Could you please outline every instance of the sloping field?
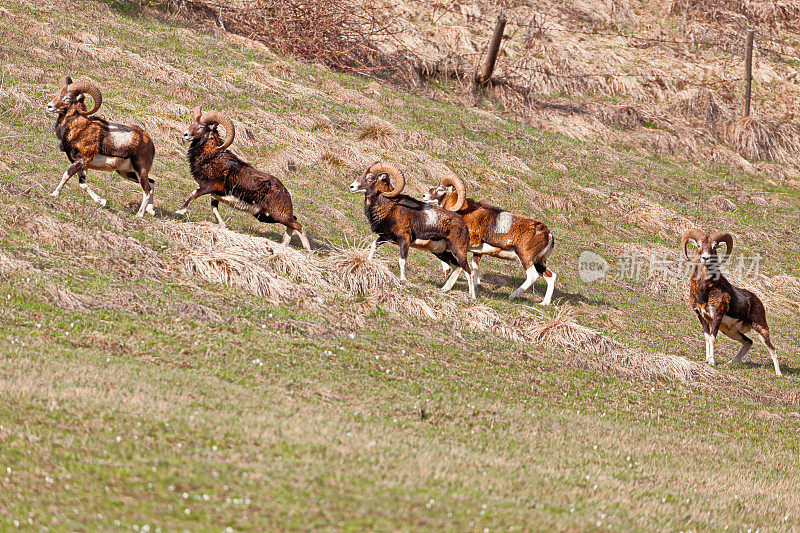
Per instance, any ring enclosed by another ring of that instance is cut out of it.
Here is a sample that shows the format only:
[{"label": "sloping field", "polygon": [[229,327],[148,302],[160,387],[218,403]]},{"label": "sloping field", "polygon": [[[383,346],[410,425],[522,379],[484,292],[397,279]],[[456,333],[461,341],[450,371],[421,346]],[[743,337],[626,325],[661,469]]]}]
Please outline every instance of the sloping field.
[{"label": "sloping field", "polygon": [[[798,503],[800,296],[797,191],[789,181],[720,165],[712,170],[543,131],[480,109],[439,102],[272,54],[259,44],[112,1],[9,0],[2,5],[0,108],[0,522],[4,528],[72,530],[116,527],[155,530],[377,529],[386,530],[798,529]],[[486,258],[478,302],[467,301],[463,280],[444,296],[439,262],[412,250],[407,285],[396,280],[396,248],[386,244],[375,263],[363,258],[368,231],[360,197],[346,191],[355,174],[382,157],[406,169],[410,193],[419,196],[447,167],[465,177],[472,196],[538,217],[557,237],[549,265],[558,275],[553,308],[539,308],[543,284],[515,303],[506,298],[524,280],[518,265]],[[743,366],[727,367],[738,346],[720,337],[716,369],[703,364],[703,334],[686,302],[687,280],[651,275],[649,257],[677,261],[679,234],[692,225],[732,232],[736,258],[760,256],[760,272],[733,272],[730,277],[763,297],[785,377],[775,378],[764,347],[755,345]],[[192,205],[187,221],[172,215],[194,188],[181,136],[197,103],[229,113],[238,128],[233,150],[282,179],[292,193],[296,212],[311,238],[313,254],[278,245],[279,229],[223,206],[229,231],[217,229],[205,198]],[[57,200],[48,196],[67,165],[44,109],[66,74],[95,81],[103,90],[102,116],[147,128],[156,146],[156,217],[134,218],[141,195],[116,175],[89,172],[90,185],[110,201],[103,210],[71,181]],[[576,263],[584,250],[608,260],[611,277],[594,283],[581,282]],[[645,265],[641,276],[632,275],[630,265]]]}]

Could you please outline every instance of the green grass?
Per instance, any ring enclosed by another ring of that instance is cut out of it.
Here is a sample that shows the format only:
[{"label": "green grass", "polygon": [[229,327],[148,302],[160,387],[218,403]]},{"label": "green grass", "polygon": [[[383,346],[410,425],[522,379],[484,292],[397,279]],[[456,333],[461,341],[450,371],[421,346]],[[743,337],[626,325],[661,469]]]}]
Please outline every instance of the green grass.
[{"label": "green grass", "polygon": [[[68,12],[55,3],[11,0],[0,14],[6,36],[0,131],[0,240],[3,253],[33,266],[0,275],[0,522],[3,527],[70,529],[144,526],[174,529],[588,530],[797,529],[798,412],[786,395],[795,392],[800,342],[797,294],[777,286],[766,306],[786,378],[775,380],[764,347],[754,346],[747,366],[717,369],[730,380],[707,384],[627,380],[574,367],[562,351],[454,329],[449,320],[414,320],[343,297],[323,309],[300,302],[283,305],[187,276],[180,266],[181,247],[161,230],[194,187],[174,122],[189,124],[171,105],[223,110],[252,130],[255,141],[233,144],[254,165],[274,171],[293,193],[295,210],[317,249],[359,240],[369,234],[360,197],[346,192],[353,173],[380,156],[398,162],[407,170],[414,195],[429,181],[420,170],[430,157],[467,177],[471,195],[545,220],[558,241],[549,266],[558,273],[556,303],[573,310],[579,321],[637,349],[702,359],[702,333],[681,293],[650,294],[643,283],[582,283],[574,266],[582,250],[595,250],[613,262],[628,244],[647,250],[658,245],[676,251],[678,234],[625,216],[652,203],[705,226],[733,231],[737,253],[762,254],[764,275],[796,275],[797,188],[765,176],[623,152],[564,137],[486,113],[380,87],[377,98],[362,92],[370,81],[313,68],[226,41],[222,36],[115,2],[78,1]],[[101,210],[70,181],[59,199],[48,198],[66,164],[43,109],[64,74],[92,77],[104,90],[103,115],[150,126],[157,149],[156,219],[135,220],[140,193],[117,177],[92,171],[89,183],[111,203]],[[544,288],[512,304],[505,298],[524,279],[518,265],[484,259],[480,301],[507,315],[536,304]],[[408,136],[397,150],[357,140],[360,127],[371,114],[389,121]],[[443,282],[436,262],[414,250],[409,265],[410,290],[429,293]],[[223,207],[230,228],[278,239],[279,230]],[[352,169],[329,170],[318,157],[325,148],[354,151]],[[180,301],[201,304],[218,314],[220,322],[191,317],[175,308]],[[86,298],[83,308],[69,309],[51,293],[56,284]],[[282,80],[309,90],[306,94],[265,75],[277,61],[289,62],[293,74]],[[309,132],[296,116],[325,113],[335,126]],[[213,220],[203,198],[190,207],[189,221]],[[123,238],[118,245],[93,245],[100,229]],[[717,194],[731,199],[738,208],[723,212],[710,201]],[[717,359],[726,361],[737,348],[722,338]],[[64,228],[51,235],[35,224],[50,218]],[[100,45],[79,44],[81,31],[98,34]],[[396,249],[387,245],[379,252],[394,266]],[[137,55],[101,54],[112,46]],[[186,76],[163,76],[163,63]],[[298,171],[286,171],[285,159],[296,160]],[[523,161],[531,171],[520,170],[510,156]]]}]

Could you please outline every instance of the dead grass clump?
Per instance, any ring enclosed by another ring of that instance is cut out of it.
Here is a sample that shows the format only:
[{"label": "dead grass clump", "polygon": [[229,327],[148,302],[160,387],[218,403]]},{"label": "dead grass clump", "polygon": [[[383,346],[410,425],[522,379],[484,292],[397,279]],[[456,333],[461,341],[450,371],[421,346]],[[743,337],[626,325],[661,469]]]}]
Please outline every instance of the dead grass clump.
[{"label": "dead grass clump", "polygon": [[361,246],[335,248],[326,259],[325,263],[336,284],[352,295],[373,294],[391,292],[399,287],[399,281],[390,270],[386,262],[374,258],[368,259],[369,249]]},{"label": "dead grass clump", "polygon": [[390,123],[377,117],[369,117],[362,125],[359,130],[357,137],[360,141],[365,140],[375,142],[384,148],[389,149],[399,147],[402,143],[398,129]]},{"label": "dead grass clump", "polygon": [[437,320],[437,315],[432,306],[423,299],[405,292],[393,291],[380,291],[371,294],[371,299],[379,306],[391,312],[418,318],[427,318],[433,320]]},{"label": "dead grass clump", "polygon": [[751,161],[766,160],[789,162],[798,160],[796,155],[800,150],[800,127],[788,122],[778,121],[760,118],[752,116],[740,118],[729,125],[728,136],[729,142],[742,156]]},{"label": "dead grass clump", "polygon": [[35,270],[32,264],[26,261],[20,260],[17,259],[0,251],[0,275],[5,275],[14,274],[22,272],[29,272]]},{"label": "dead grass clump", "polygon": [[659,204],[649,202],[645,205],[631,210],[626,209],[624,206],[619,207],[624,210],[624,220],[639,227],[658,231],[665,237],[672,235],[678,235],[687,229],[692,226],[692,222],[687,218],[666,207]]},{"label": "dead grass clump", "polygon": [[468,329],[475,332],[484,332],[499,336],[515,342],[523,342],[529,339],[525,332],[506,321],[497,311],[492,308],[485,305],[477,304],[463,308],[461,312],[462,324]]},{"label": "dead grass clump", "polygon": [[[197,224],[173,224],[168,231],[182,241],[190,251],[211,251],[215,248],[227,249],[238,258],[252,261],[255,267],[269,274],[286,277],[297,283],[305,284],[316,289],[327,289],[328,285],[324,277],[323,263],[315,255],[273,242],[261,237],[246,235],[205,223]],[[238,260],[234,258],[234,263]]]},{"label": "dead grass clump", "polygon": [[80,312],[105,308],[109,307],[105,302],[89,296],[77,294],[63,287],[58,286],[52,283],[45,284],[45,290],[52,298],[55,305],[61,309],[68,312]]},{"label": "dead grass clump", "polygon": [[619,346],[616,342],[604,336],[600,332],[576,323],[574,319],[574,314],[570,308],[561,307],[552,319],[541,319],[529,322],[527,326],[528,334],[534,342],[557,347],[573,349],[596,354],[604,354]]},{"label": "dead grass clump", "polygon": [[734,119],[734,112],[726,102],[720,97],[716,91],[703,87],[686,89],[674,96],[679,101],[668,110],[683,117],[698,119],[710,130],[719,137],[723,134],[724,125]]},{"label": "dead grass clump", "polygon": [[567,363],[577,367],[607,372],[629,379],[633,378],[645,380],[658,379],[667,379],[689,382],[711,381],[720,375],[710,366],[692,361],[684,357],[658,353],[647,353],[629,348],[593,329],[576,323],[572,309],[561,307],[553,318],[534,317],[530,318],[521,318],[519,322],[533,342],[565,349],[568,354]]},{"label": "dead grass clump", "polygon": [[287,279],[274,275],[262,266],[262,258],[250,252],[235,248],[219,248],[213,249],[187,251],[184,257],[184,268],[189,274],[196,275],[209,282],[242,289],[252,294],[280,302],[287,302],[305,298],[311,298],[316,295],[310,287],[294,283]]}]

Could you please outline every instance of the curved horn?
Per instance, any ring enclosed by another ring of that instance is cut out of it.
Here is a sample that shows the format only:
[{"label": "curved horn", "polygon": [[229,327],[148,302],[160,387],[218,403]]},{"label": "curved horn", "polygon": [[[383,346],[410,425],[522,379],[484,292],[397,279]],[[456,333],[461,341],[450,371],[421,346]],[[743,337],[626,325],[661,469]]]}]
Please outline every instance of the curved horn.
[{"label": "curved horn", "polygon": [[702,230],[695,228],[687,230],[683,234],[681,240],[681,247],[684,256],[686,260],[690,260],[687,249],[688,241],[693,240],[698,243],[705,237],[705,233]]},{"label": "curved horn", "polygon": [[405,179],[403,173],[396,165],[389,163],[379,161],[372,165],[367,171],[377,176],[381,174],[387,174],[395,180],[394,188],[391,191],[383,193],[385,197],[391,198],[400,195],[405,185]]},{"label": "curved horn", "polygon": [[79,111],[80,114],[87,116],[94,114],[100,107],[102,102],[102,96],[97,86],[87,81],[77,81],[79,82],[70,83],[67,88],[68,92],[76,91],[87,94],[93,98],[94,102],[94,107],[90,110],[85,112]]},{"label": "curved horn", "polygon": [[726,252],[724,257],[720,259],[719,263],[721,264],[727,261],[728,258],[730,257],[733,246],[733,239],[730,233],[719,231],[715,231],[710,237],[712,242],[720,243],[724,243],[727,245]]},{"label": "curved horn", "polygon": [[220,124],[225,130],[226,135],[221,146],[216,151],[222,151],[232,144],[235,136],[235,129],[232,120],[222,113],[215,111],[207,111],[201,115],[198,122],[205,124]]},{"label": "curved horn", "polygon": [[447,187],[448,186],[453,186],[457,194],[456,203],[452,206],[447,209],[454,212],[461,210],[464,205],[466,198],[466,190],[464,181],[454,173],[450,173],[441,180],[440,185]]}]

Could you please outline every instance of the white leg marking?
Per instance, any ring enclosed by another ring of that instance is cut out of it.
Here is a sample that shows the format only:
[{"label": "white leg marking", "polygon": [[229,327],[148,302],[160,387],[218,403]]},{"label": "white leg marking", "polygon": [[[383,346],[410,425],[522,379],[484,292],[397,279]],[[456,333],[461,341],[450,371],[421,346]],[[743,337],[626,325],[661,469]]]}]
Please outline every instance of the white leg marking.
[{"label": "white leg marking", "polygon": [[[770,354],[773,364],[775,370],[776,376],[780,377],[782,374],[780,370],[780,366],[775,349],[770,349],[767,345],[767,348]],[[760,333],[756,332],[759,338],[766,347],[765,339]]]},{"label": "white leg marking", "polygon": [[444,292],[451,290],[461,273],[463,269],[460,267],[456,267],[450,275],[445,284],[443,285],[442,290]]},{"label": "white leg marking", "polygon": [[300,237],[302,245],[305,250],[311,250],[310,244],[304,229],[303,230],[299,232]]},{"label": "white leg marking", "polygon": [[67,182],[70,176],[67,169],[63,174],[61,180],[56,188],[50,195],[55,198],[58,197],[61,191]]},{"label": "white leg marking", "polygon": [[481,283],[479,273],[478,264],[473,256],[471,260],[470,266],[472,270],[473,282],[475,286],[479,286]]},{"label": "white leg marking", "polygon": [[138,217],[143,217],[149,200],[149,196],[148,194],[143,192],[143,199],[140,207],[136,215]]},{"label": "white leg marking", "polygon": [[406,273],[405,269],[406,265],[406,259],[405,259],[401,257],[397,259],[399,264],[400,270],[400,280],[402,281],[406,281]]},{"label": "white leg marking", "polygon": [[711,366],[715,366],[714,351],[714,346],[715,340],[712,334],[706,334],[707,349],[706,358],[706,362]]},{"label": "white leg marking", "polygon": [[281,243],[282,245],[286,245],[290,244],[294,232],[291,228],[287,228],[286,232],[283,238]]},{"label": "white leg marking", "polygon": [[442,261],[441,264],[444,274],[447,274],[451,269],[450,265]]},{"label": "white leg marking", "polygon": [[556,277],[555,273],[551,271],[550,276],[542,275],[547,283],[547,287],[545,296],[540,305],[551,305],[552,296],[554,291]]},{"label": "white leg marking", "polygon": [[776,375],[778,377],[782,376],[781,370],[780,369],[780,365],[777,357],[776,350],[772,349],[769,349],[770,355],[772,359]]},{"label": "white leg marking", "polygon": [[103,207],[107,205],[107,201],[94,192],[85,181],[84,183],[79,183],[79,187],[88,193],[88,194],[93,201]]},{"label": "white leg marking", "polygon": [[539,276],[534,266],[531,266],[527,271],[527,275],[526,279],[521,286],[512,293],[509,297],[509,299],[515,299],[532,285]]},{"label": "white leg marking", "polygon": [[475,287],[474,272],[471,274],[467,274],[465,270],[464,274],[467,281],[469,297],[474,300],[476,298]]},{"label": "white leg marking", "polygon": [[146,212],[152,216],[155,216],[154,201],[154,188],[151,188],[151,190],[149,194],[148,201],[146,208]]},{"label": "white leg marking", "polygon": [[[224,219],[223,219],[217,206],[212,206],[212,211],[215,216],[216,219],[218,224],[221,228],[226,228],[226,225]],[[182,213],[177,213],[180,214],[184,214]]]},{"label": "white leg marking", "polygon": [[370,246],[370,250],[368,254],[367,260],[370,261],[373,259],[376,252],[378,241],[380,239],[376,238],[375,239]]}]

